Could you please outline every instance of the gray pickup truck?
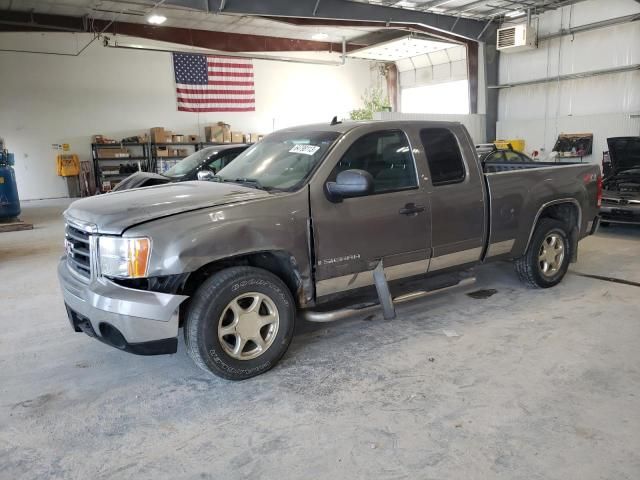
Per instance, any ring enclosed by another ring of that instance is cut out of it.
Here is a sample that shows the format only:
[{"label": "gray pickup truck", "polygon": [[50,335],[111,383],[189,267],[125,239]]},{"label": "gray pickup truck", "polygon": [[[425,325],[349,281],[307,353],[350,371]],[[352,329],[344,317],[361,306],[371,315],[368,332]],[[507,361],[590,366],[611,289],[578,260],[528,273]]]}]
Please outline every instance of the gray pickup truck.
[{"label": "gray pickup truck", "polygon": [[209,182],[187,182],[114,193],[75,201],[66,212],[66,251],[57,269],[71,326],[121,350],[144,355],[176,353],[179,327],[184,329],[186,349],[197,365],[226,379],[239,380],[267,371],[279,361],[292,339],[296,318],[325,322],[380,309],[385,318],[394,318],[396,302],[415,298],[467,281],[469,268],[488,261],[512,260],[522,280],[533,287],[551,287],[560,282],[577,254],[578,241],[596,230],[601,180],[597,164],[481,163],[466,128],[457,123],[410,121],[319,124],[281,130],[248,148]]}]

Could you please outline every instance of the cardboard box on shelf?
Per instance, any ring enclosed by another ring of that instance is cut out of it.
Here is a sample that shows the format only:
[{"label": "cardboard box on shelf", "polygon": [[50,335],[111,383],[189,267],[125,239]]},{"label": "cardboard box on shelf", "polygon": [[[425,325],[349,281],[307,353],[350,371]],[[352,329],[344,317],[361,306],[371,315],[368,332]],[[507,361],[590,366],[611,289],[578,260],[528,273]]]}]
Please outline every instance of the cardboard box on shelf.
[{"label": "cardboard box on shelf", "polygon": [[243,143],[244,141],[244,134],[241,132],[231,132],[231,143]]},{"label": "cardboard box on shelf", "polygon": [[199,142],[199,136],[197,135],[188,135],[187,137],[187,141],[191,143],[195,143]]},{"label": "cardboard box on shelf", "polygon": [[97,147],[97,157],[100,159],[110,159],[125,158],[129,158],[130,154],[128,150],[124,148],[101,148]]},{"label": "cardboard box on shelf", "polygon": [[261,135],[256,133],[250,133],[245,135],[245,143],[254,143],[258,141],[258,137],[261,137]]},{"label": "cardboard box on shelf", "polygon": [[173,136],[172,132],[169,131],[165,131],[165,134],[164,143],[173,143]]},{"label": "cardboard box on shelf", "polygon": [[171,154],[169,154],[169,149],[166,147],[156,147],[156,156],[159,157],[167,157]]},{"label": "cardboard box on shelf", "polygon": [[150,129],[150,133],[151,141],[154,142],[164,142],[165,140],[165,131],[164,127],[154,127]]},{"label": "cardboard box on shelf", "polygon": [[184,142],[184,135],[180,134],[173,134],[172,137],[172,142],[176,143],[180,143]]},{"label": "cardboard box on shelf", "polygon": [[181,156],[185,156],[189,155],[189,150],[185,148],[168,148],[168,156],[174,157]]},{"label": "cardboard box on shelf", "polygon": [[106,137],[103,135],[95,134],[97,135],[93,135],[92,142],[96,144],[112,144],[117,143],[115,139],[111,139]]},{"label": "cardboard box on shelf", "polygon": [[205,126],[205,138],[206,142],[221,143],[227,143],[231,142],[231,136],[230,125],[223,122],[219,122],[212,125]]}]

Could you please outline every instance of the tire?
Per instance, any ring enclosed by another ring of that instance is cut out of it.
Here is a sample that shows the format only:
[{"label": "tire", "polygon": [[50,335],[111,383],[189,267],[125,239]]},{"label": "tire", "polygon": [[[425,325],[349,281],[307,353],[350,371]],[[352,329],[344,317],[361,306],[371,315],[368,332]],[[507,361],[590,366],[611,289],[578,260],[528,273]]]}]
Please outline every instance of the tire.
[{"label": "tire", "polygon": [[[220,377],[230,380],[243,380],[263,373],[274,367],[287,350],[293,335],[296,309],[291,293],[285,284],[276,276],[265,270],[252,267],[232,267],[216,273],[206,280],[194,294],[184,325],[185,342],[188,354],[199,367]],[[270,321],[274,323],[261,325]]]},{"label": "tire", "polygon": [[[533,234],[528,248],[524,255],[514,262],[515,268],[522,282],[533,288],[550,288],[561,282],[568,269],[572,253],[567,224],[560,221],[548,218],[543,218],[538,223]],[[557,245],[561,244],[562,256],[558,254]],[[555,243],[548,244],[550,238],[555,239]],[[552,268],[555,260],[558,268]],[[543,241],[545,245],[543,251]]]}]

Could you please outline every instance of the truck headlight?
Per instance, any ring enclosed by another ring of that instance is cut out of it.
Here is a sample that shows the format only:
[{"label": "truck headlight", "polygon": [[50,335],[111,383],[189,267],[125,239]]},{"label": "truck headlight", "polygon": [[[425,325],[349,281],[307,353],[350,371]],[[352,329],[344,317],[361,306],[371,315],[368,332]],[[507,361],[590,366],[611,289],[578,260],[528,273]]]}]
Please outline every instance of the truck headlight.
[{"label": "truck headlight", "polygon": [[98,241],[98,253],[100,265],[100,271],[102,275],[110,277],[127,278],[141,278],[147,275],[148,264],[151,251],[151,239],[145,238],[100,237]]}]

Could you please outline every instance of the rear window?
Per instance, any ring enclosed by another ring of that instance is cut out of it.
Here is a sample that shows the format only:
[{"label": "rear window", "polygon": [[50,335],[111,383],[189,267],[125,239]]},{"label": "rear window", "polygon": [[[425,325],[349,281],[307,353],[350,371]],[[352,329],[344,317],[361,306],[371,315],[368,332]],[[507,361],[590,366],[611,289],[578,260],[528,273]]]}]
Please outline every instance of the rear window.
[{"label": "rear window", "polygon": [[420,137],[423,145],[431,174],[431,179],[434,186],[460,182],[463,181],[466,175],[461,153],[456,138],[452,132],[445,128],[432,128],[420,130]]}]

